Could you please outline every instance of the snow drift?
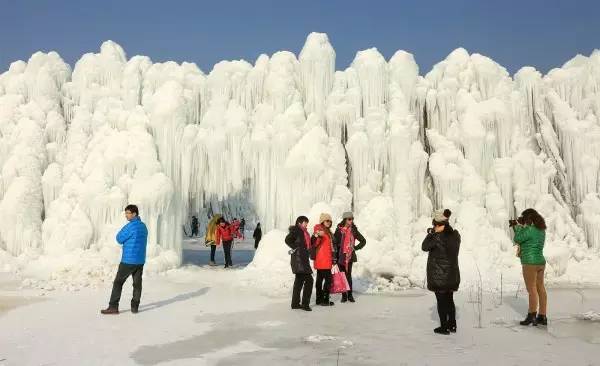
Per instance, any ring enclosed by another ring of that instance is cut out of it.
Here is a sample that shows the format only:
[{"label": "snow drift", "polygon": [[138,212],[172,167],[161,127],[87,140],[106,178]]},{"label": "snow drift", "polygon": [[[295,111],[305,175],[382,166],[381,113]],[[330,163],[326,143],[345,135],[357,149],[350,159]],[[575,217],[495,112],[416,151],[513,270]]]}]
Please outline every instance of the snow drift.
[{"label": "snow drift", "polygon": [[286,288],[289,278],[288,259],[282,239],[286,228],[301,213],[314,219],[325,210],[338,219],[345,210],[353,209],[368,244],[360,254],[356,272],[363,289],[375,291],[423,285],[425,257],[419,248],[433,208],[449,208],[454,212],[451,222],[462,234],[461,267],[466,284],[481,282],[490,287],[519,282],[519,263],[513,252],[507,221],[529,206],[538,209],[547,220],[548,279],[555,282],[600,283],[600,272],[595,269],[600,245],[600,50],[587,57],[580,55],[545,76],[528,66],[511,77],[505,69],[487,57],[458,48],[423,77],[412,54],[399,50],[387,61],[375,48],[358,52],[348,69],[335,71],[335,52],[326,34],[311,33],[298,56],[286,51],[259,57],[254,64],[241,60],[220,62],[206,75],[194,63],[154,63],[146,56],[127,57],[123,49],[111,40],[103,43],[98,54],[85,54],[72,69],[55,52],[34,54],[28,62],[16,61],[0,77],[0,263],[3,269],[61,284],[84,285],[109,278],[120,252],[113,235],[123,222],[122,209],[128,203],[137,203],[149,228],[148,271],[161,271],[181,265],[181,228],[191,215],[219,202],[230,211],[255,212],[267,233],[253,263],[240,276],[247,283],[270,290]]}]

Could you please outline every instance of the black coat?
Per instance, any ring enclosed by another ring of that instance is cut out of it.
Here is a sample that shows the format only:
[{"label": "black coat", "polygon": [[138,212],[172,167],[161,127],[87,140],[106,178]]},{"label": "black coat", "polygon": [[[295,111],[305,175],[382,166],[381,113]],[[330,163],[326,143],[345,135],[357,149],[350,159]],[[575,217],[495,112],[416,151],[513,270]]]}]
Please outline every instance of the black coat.
[{"label": "black coat", "polygon": [[[343,239],[343,235],[340,229],[341,225],[338,225],[334,234],[333,241],[334,248],[335,252],[335,261],[339,263],[343,256],[343,245],[342,247]],[[362,249],[366,244],[366,240],[362,234],[358,230],[356,226],[353,223],[351,227],[354,238],[359,241],[359,244],[355,246],[352,255],[351,262],[357,262],[357,258],[356,251]]]},{"label": "black coat", "polygon": [[297,226],[289,226],[289,232],[285,239],[285,242],[293,251],[290,257],[290,263],[293,274],[312,274],[312,269],[309,260],[309,252],[303,230]]},{"label": "black coat", "polygon": [[460,283],[460,273],[458,261],[458,257],[461,239],[458,231],[453,229],[449,224],[446,224],[444,231],[440,233],[429,233],[425,238],[422,244],[422,250],[429,252],[427,264],[427,288],[431,291],[437,292],[452,291],[457,291]]},{"label": "black coat", "polygon": [[258,226],[257,226],[254,231],[253,233],[253,237],[258,243],[261,240],[262,236],[262,231],[260,227]]}]

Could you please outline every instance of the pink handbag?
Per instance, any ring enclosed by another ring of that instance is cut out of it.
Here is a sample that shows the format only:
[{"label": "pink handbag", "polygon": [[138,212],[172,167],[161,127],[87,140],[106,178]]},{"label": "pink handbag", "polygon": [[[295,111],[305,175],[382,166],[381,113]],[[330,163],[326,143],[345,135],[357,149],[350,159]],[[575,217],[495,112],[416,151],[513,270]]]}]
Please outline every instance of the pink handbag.
[{"label": "pink handbag", "polygon": [[332,275],[332,283],[330,289],[330,293],[333,294],[340,293],[344,293],[350,291],[350,287],[344,272],[340,272],[338,266],[333,266],[331,271]]}]

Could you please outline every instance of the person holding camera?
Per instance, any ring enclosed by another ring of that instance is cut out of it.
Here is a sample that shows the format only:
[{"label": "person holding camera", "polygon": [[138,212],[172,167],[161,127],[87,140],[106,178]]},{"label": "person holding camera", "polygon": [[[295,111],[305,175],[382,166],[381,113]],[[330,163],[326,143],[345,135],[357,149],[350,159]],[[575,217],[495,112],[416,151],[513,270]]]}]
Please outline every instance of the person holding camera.
[{"label": "person holding camera", "polygon": [[521,216],[516,220],[510,220],[509,225],[514,229],[514,240],[518,247],[518,255],[521,261],[524,280],[529,297],[528,302],[528,313],[525,319],[519,323],[525,326],[532,324],[533,326],[542,325],[547,325],[546,311],[547,309],[547,295],[544,284],[545,259],[543,253],[546,226],[544,218],[534,209],[530,208],[522,212]]},{"label": "person holding camera", "polygon": [[460,273],[458,261],[458,257],[461,239],[459,232],[451,227],[448,220],[451,215],[451,211],[447,209],[443,211],[439,210],[434,213],[433,217],[432,228],[427,229],[427,235],[422,244],[422,250],[428,252],[427,269],[427,289],[434,292],[437,300],[437,308],[441,326],[434,329],[434,333],[447,335],[451,332],[456,332],[456,313],[455,304],[453,298],[453,293],[458,290],[460,282]]},{"label": "person holding camera", "polygon": [[[289,252],[291,269],[295,276],[293,288],[291,309],[301,309],[307,311],[312,311],[309,305],[312,292],[313,281],[312,270],[309,260],[309,251],[311,244],[311,237],[307,230],[309,219],[305,216],[299,216],[296,220],[295,225],[289,227],[289,232],[285,238],[285,242],[291,249]],[[302,301],[300,295],[302,290]]]},{"label": "person holding camera", "polygon": [[314,252],[314,267],[317,272],[315,290],[316,288],[316,304],[323,306],[333,306],[334,304],[330,299],[330,289],[332,281],[332,275],[331,271],[335,260],[334,256],[333,235],[331,231],[332,223],[332,219],[330,215],[326,213],[321,213],[319,219],[319,224],[315,225],[311,246],[311,258]]}]

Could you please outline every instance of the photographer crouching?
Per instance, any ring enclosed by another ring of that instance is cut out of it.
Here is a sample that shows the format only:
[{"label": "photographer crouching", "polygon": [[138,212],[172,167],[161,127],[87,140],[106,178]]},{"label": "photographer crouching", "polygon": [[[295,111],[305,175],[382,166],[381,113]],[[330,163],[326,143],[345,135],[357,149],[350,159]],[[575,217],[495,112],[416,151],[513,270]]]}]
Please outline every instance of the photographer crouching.
[{"label": "photographer crouching", "polygon": [[545,239],[546,224],[544,219],[536,210],[529,208],[522,212],[521,217],[515,220],[509,220],[509,226],[513,228],[514,232],[514,242],[518,245],[517,254],[520,258],[522,266],[523,277],[529,297],[529,304],[527,317],[520,324],[526,326],[530,324],[534,326],[541,325],[547,325],[546,311],[547,309],[547,295],[544,284],[544,274],[546,261],[543,255],[543,250]]},{"label": "photographer crouching", "polygon": [[452,293],[458,290],[460,282],[460,272],[458,262],[458,257],[461,239],[459,232],[451,227],[448,220],[451,215],[451,211],[447,209],[443,211],[435,211],[433,218],[432,227],[427,230],[427,235],[422,244],[422,250],[428,252],[427,269],[427,288],[435,293],[437,301],[437,308],[441,323],[440,327],[434,329],[434,333],[447,335],[451,332],[456,332],[456,311]]}]

